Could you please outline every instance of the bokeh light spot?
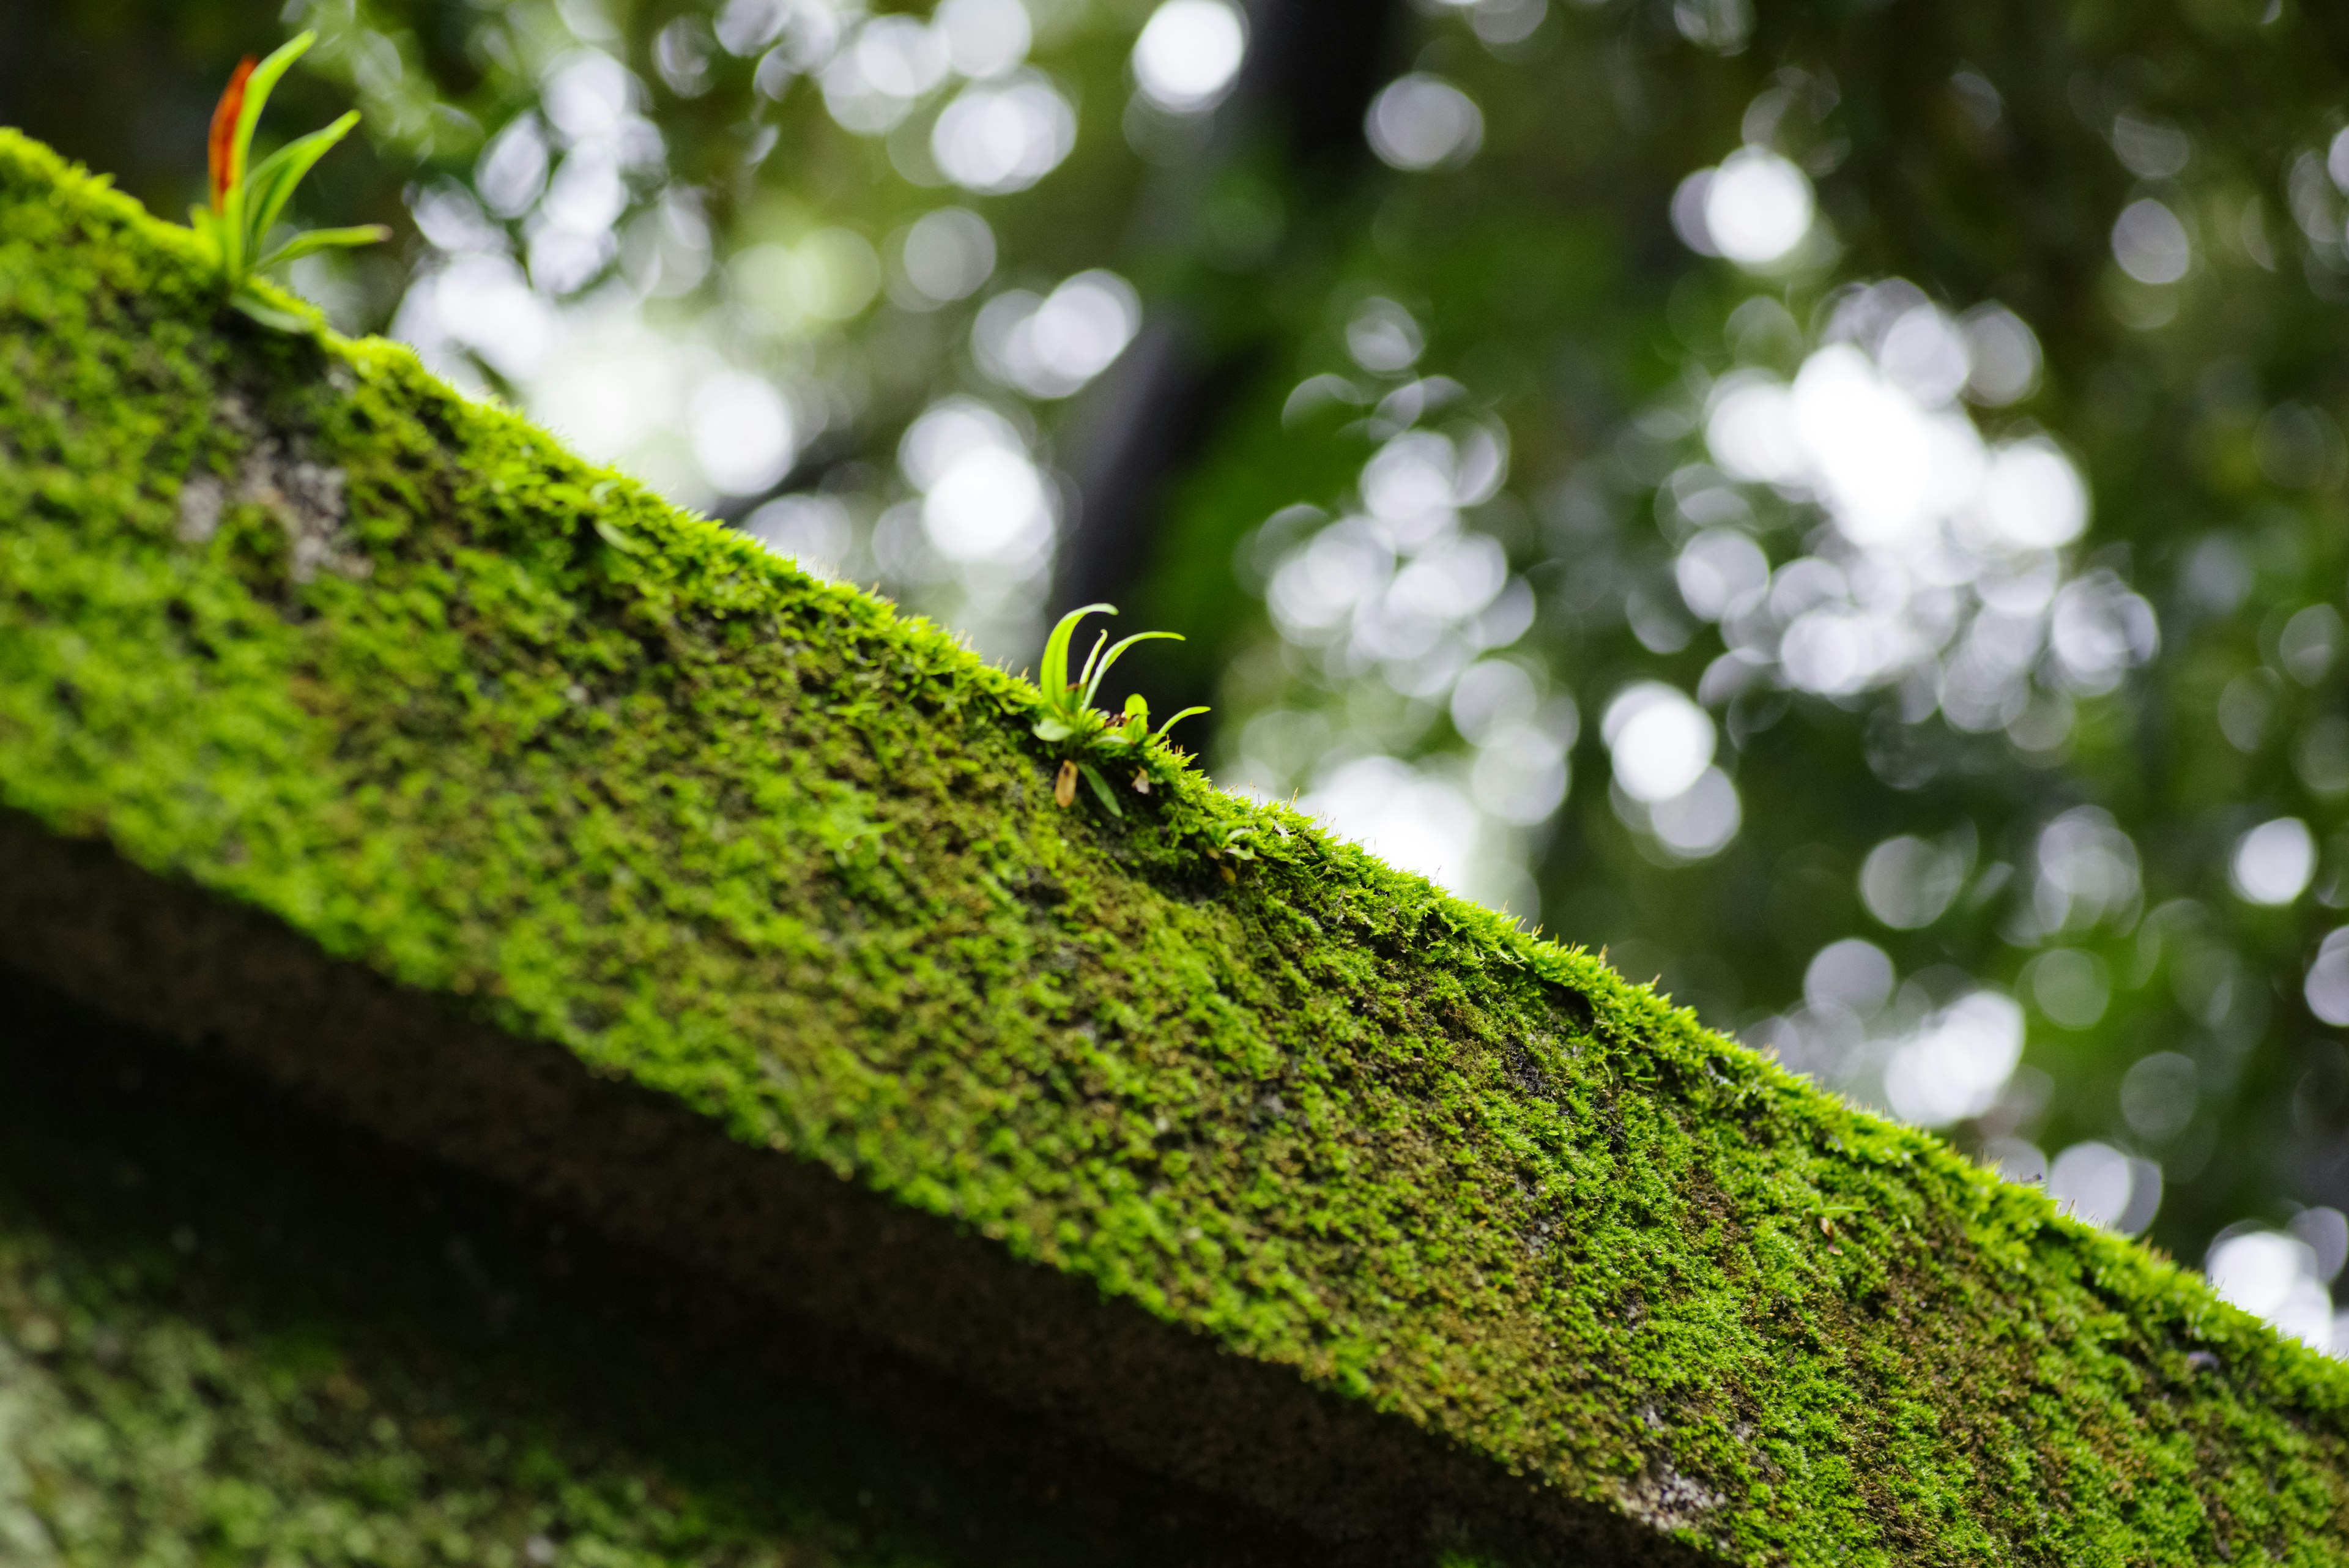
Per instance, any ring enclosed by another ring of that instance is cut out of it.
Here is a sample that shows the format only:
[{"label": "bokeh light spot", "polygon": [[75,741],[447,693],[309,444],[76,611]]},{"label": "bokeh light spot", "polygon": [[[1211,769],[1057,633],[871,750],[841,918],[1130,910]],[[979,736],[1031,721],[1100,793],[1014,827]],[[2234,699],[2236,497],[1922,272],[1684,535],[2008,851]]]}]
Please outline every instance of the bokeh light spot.
[{"label": "bokeh light spot", "polygon": [[947,207],[925,214],[906,229],[898,254],[904,276],[923,304],[936,305],[964,299],[982,286],[994,271],[998,247],[991,229],[980,215],[960,207]]},{"label": "bokeh light spot", "polygon": [[1406,171],[1421,171],[1465,163],[1481,146],[1484,131],[1483,115],[1475,102],[1456,86],[1433,74],[1414,72],[1388,84],[1373,99],[1365,119],[1366,137],[1377,157],[1392,167]]},{"label": "bokeh light spot", "polygon": [[1246,29],[1240,12],[1224,0],[1166,0],[1153,14],[1135,40],[1132,59],[1137,85],[1154,103],[1177,113],[1195,113],[1210,108],[1226,93],[1237,78],[1246,49]]},{"label": "bokeh light spot", "polygon": [[1816,209],[1810,180],[1790,161],[1764,149],[1748,147],[1730,155],[1712,174],[1702,192],[1702,215],[1706,235],[1718,254],[1744,266],[1758,267],[1776,263],[1791,254],[1810,231]]},{"label": "bokeh light spot", "polygon": [[1937,1127],[1980,1114],[1991,1106],[2020,1060],[2023,1038],[2023,1011],[2011,998],[1983,989],[1968,993],[1930,1016],[1920,1031],[1897,1047],[1885,1067],[1885,1097],[1894,1115],[1922,1127]]},{"label": "bokeh light spot", "polygon": [[1076,135],[1075,111],[1065,98],[1040,75],[1024,71],[998,83],[975,83],[964,89],[941,113],[932,131],[931,151],[940,171],[959,186],[983,193],[1002,193],[1027,189],[1060,165],[1073,147]]},{"label": "bokeh light spot", "polygon": [[2270,1323],[2280,1332],[2321,1350],[2333,1349],[2331,1296],[2317,1275],[2317,1261],[2312,1248],[2300,1238],[2282,1232],[2261,1229],[2222,1237],[2212,1248],[2204,1265],[2211,1286],[2222,1299]]},{"label": "bokeh light spot", "polygon": [[2144,284],[2158,286],[2173,284],[2183,278],[2192,264],[2192,246],[2184,225],[2170,208],[2156,199],[2143,198],[2130,203],[2116,221],[2111,233],[2111,247],[2116,261],[2128,275]]},{"label": "bokeh light spot", "polygon": [[1712,763],[1716,742],[1714,725],[1707,713],[1676,688],[1657,681],[1640,681],[1626,689],[1609,702],[1601,722],[1601,733],[1610,752],[1616,783],[1633,799],[1651,805],[1677,796],[1695,784]]},{"label": "bokeh light spot", "polygon": [[796,453],[796,430],[789,405],[767,380],[743,372],[726,372],[708,378],[694,394],[688,422],[695,458],[712,486],[725,494],[750,494],[766,489],[782,478]]},{"label": "bokeh light spot", "polygon": [[2297,818],[2281,817],[2261,825],[2243,834],[2237,841],[2229,864],[2230,882],[2238,896],[2251,903],[2273,906],[2289,905],[2304,891],[2315,873],[2316,846],[2308,825]]},{"label": "bokeh light spot", "polygon": [[2127,1234],[2136,1234],[2150,1223],[2158,1208],[2161,1193],[2161,1168],[2149,1161],[2134,1158],[2104,1142],[2092,1140],[2070,1146],[2056,1156],[2048,1174],[2048,1191],[2061,1209],[2085,1222]]}]

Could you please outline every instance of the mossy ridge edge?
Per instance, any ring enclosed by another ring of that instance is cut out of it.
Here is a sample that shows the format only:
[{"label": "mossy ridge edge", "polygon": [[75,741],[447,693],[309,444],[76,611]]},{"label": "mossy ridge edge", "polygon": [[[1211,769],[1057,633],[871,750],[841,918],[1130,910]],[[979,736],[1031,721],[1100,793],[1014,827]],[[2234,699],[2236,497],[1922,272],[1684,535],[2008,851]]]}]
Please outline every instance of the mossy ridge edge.
[{"label": "mossy ridge edge", "polygon": [[[2075,1224],[1928,1137],[1857,1112],[1718,1036],[1583,953],[1537,942],[1271,807],[1277,851],[1229,886],[1199,851],[1196,823],[1245,808],[1191,776],[1121,829],[1051,806],[1043,758],[1022,736],[1031,690],[866,595],[823,585],[572,458],[512,414],[461,400],[394,346],[263,336],[223,325],[181,235],[19,136],[0,136],[0,804],[276,915],[321,947],[685,1103],[744,1143],[787,1149],[1231,1347],[1401,1417],[1526,1477],[1732,1561],[2341,1561],[2344,1372],[2272,1334],[2146,1250]],[[340,519],[289,493],[305,465],[340,476]],[[189,476],[219,485],[223,514],[207,534],[183,515]]]}]

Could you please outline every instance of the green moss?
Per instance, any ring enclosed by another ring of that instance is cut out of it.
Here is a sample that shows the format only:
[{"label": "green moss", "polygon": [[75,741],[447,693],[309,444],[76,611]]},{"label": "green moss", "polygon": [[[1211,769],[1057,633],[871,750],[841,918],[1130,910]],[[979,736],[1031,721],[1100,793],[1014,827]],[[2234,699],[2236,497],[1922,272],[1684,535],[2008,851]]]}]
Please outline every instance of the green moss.
[{"label": "green moss", "polygon": [[[544,1229],[487,1218],[443,1177],[369,1158],[346,1134],[289,1134],[288,1114],[246,1080],[220,1080],[84,1015],[65,1014],[0,971],[0,1561],[32,1568],[133,1563],[408,1568],[780,1568],[783,1562],[863,1568],[938,1560],[819,1502],[806,1474],[681,1473],[552,1393],[566,1381],[541,1345],[564,1336],[545,1304],[555,1293],[521,1260]],[[625,1287],[570,1248],[560,1281],[620,1301]],[[600,1371],[604,1406],[628,1408],[628,1380]],[[505,1330],[518,1317],[540,1333],[518,1345]]]},{"label": "green moss", "polygon": [[0,142],[0,804],[285,918],[321,945],[690,1105],[743,1141],[787,1150],[1483,1454],[1568,1496],[1598,1501],[1738,1562],[2339,1562],[2349,1553],[2349,1371],[2278,1339],[2150,1251],[2070,1222],[1925,1136],[1858,1113],[1727,1042],[1586,954],[1545,945],[1275,811],[1264,858],[1228,882],[1204,852],[1207,825],[1247,811],[1194,778],[1131,806],[1123,824],[1051,805],[1050,759],[1025,730],[1031,691],[872,597],[813,581],[435,383],[397,347],[256,334],[207,296],[185,240],[22,140]]},{"label": "green moss", "polygon": [[0,1561],[17,1568],[254,1564],[254,1568],[1081,1568],[1110,1558],[1142,1568],[1297,1561],[1303,1555],[1257,1520],[1078,1451],[1053,1432],[802,1322],[693,1289],[669,1261],[621,1249],[503,1189],[355,1136],[211,1060],[124,1029],[0,967]]},{"label": "green moss", "polygon": [[537,1568],[660,1568],[663,1564],[777,1568],[785,1562],[860,1565],[922,1563],[924,1558],[786,1499],[710,1498],[641,1459],[501,1411],[492,1414],[316,1334],[228,1334],[156,1300],[172,1272],[171,1255],[97,1261],[64,1246],[12,1205],[0,1218],[0,1559],[20,1564],[238,1563]]}]

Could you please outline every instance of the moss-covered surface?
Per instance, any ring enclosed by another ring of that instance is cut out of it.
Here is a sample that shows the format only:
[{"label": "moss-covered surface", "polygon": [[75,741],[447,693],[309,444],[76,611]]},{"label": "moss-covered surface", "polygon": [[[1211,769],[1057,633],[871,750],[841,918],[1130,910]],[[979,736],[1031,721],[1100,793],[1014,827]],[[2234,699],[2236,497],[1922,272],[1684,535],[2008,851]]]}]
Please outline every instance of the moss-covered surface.
[{"label": "moss-covered surface", "polygon": [[[550,1565],[775,1564],[792,1559],[864,1568],[939,1560],[798,1497],[754,1493],[740,1476],[714,1496],[526,1397],[484,1405],[446,1366],[369,1342],[338,1313],[261,1324],[212,1319],[204,1269],[190,1257],[220,1232],[190,1225],[90,1242],[60,1228],[13,1183],[0,1199],[0,1560],[25,1568],[135,1563],[411,1564]],[[144,1165],[124,1158],[105,1170],[63,1162],[96,1189],[153,1179]]]},{"label": "moss-covered surface", "polygon": [[504,1191],[319,1122],[267,1086],[107,1023],[0,967],[0,1562],[20,1568],[254,1564],[294,1568],[1081,1568],[1109,1561],[1164,1568],[1299,1561],[1297,1544],[1213,1501],[1086,1458],[1067,1439],[790,1317],[750,1312]]},{"label": "moss-covered surface", "polygon": [[807,1160],[1532,1480],[1731,1561],[1824,1563],[2349,1561],[2349,1371],[2276,1338],[2151,1252],[2064,1220],[1929,1137],[1857,1113],[1724,1041],[1588,956],[1537,942],[1275,812],[1252,865],[1207,857],[1214,826],[1251,815],[1195,779],[1129,801],[1123,820],[1052,804],[1052,757],[1027,733],[1030,690],[868,597],[816,583],[432,382],[400,348],[262,335],[220,310],[179,234],[0,132],[0,805],[282,919],[320,946],[688,1105],[736,1139]]}]

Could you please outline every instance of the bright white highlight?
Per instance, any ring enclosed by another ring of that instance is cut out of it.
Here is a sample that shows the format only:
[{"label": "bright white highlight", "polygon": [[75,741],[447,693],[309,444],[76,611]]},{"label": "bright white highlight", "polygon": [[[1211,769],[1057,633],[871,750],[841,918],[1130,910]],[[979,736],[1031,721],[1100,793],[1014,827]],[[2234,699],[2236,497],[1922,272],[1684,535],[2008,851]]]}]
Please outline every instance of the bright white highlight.
[{"label": "bright white highlight", "polygon": [[2192,262],[2191,242],[2177,213],[2157,199],[2146,198],[2130,203],[2115,222],[2110,243],[2116,261],[2129,276],[2142,283],[2159,286],[2176,283],[2186,275]]},{"label": "bright white highlight", "polygon": [[874,89],[895,99],[911,100],[923,95],[943,79],[948,67],[944,38],[916,18],[904,16],[883,16],[870,20],[858,34],[852,56],[864,81]]},{"label": "bright white highlight", "polygon": [[1424,348],[1424,336],[1414,317],[1402,306],[1383,297],[1371,297],[1356,309],[1348,323],[1345,335],[1350,355],[1364,369],[1379,374],[1401,373],[1417,361]]},{"label": "bright white highlight", "polygon": [[602,51],[583,47],[569,54],[544,77],[542,105],[549,119],[566,140],[575,142],[609,135],[618,128],[643,96],[640,87],[624,66]]},{"label": "bright white highlight", "polygon": [[2026,323],[2002,306],[1992,304],[1977,306],[1961,318],[1970,366],[1965,393],[1973,400],[1988,406],[2003,406],[2021,400],[2036,389],[2043,359],[2036,337]]},{"label": "bright white highlight", "polygon": [[1610,752],[1616,783],[1633,799],[1651,805],[1681,795],[1698,783],[1712,763],[1717,741],[1712,717],[1677,689],[1661,682],[1642,681],[1627,688],[1609,704],[1601,722],[1601,734]]},{"label": "bright white highlight", "polygon": [[1857,545],[1883,544],[1909,537],[1930,523],[1942,496],[1972,491],[1979,483],[1980,445],[1962,416],[1929,413],[1879,373],[1862,348],[1838,343],[1817,351],[1804,364],[1792,389],[1794,429],[1838,528]]},{"label": "bright white highlight", "polygon": [[2012,999],[1993,992],[1980,991],[1966,995],[1930,1017],[1918,1033],[1898,1046],[1885,1068],[1885,1093],[1894,1115],[1926,1127],[1940,1127],[1988,1110],[2020,1061],[2024,1033],[2023,1011]]},{"label": "bright white highlight", "polygon": [[1803,985],[1805,1001],[1815,1010],[1840,1009],[1864,1020],[1880,1011],[1890,999],[1897,976],[1891,960],[1879,947],[1860,938],[1842,939],[1821,949],[1806,968]]},{"label": "bright white highlight", "polygon": [[719,45],[736,57],[748,57],[760,52],[782,34],[787,22],[787,8],[781,0],[727,0],[714,19],[713,29]]},{"label": "bright white highlight", "polygon": [[2072,462],[2044,438],[2029,438],[2002,448],[1992,456],[1983,479],[1979,521],[1998,542],[2016,549],[2052,549],[2073,541],[2085,530],[2089,512],[2085,483]]},{"label": "bright white highlight", "polygon": [[933,27],[943,38],[948,61],[955,71],[972,78],[993,78],[1019,67],[1026,58],[1033,37],[1030,18],[1020,0],[943,0],[933,19]]},{"label": "bright white highlight", "polygon": [[2349,927],[2336,929],[2324,938],[2304,980],[2304,996],[2313,1012],[2323,1022],[2335,1025],[2349,1025]]},{"label": "bright white highlight", "polygon": [[[2110,691],[2158,647],[2152,608],[2108,570],[2066,583],[2054,554],[2086,532],[2091,496],[2076,463],[2044,435],[1987,443],[1958,399],[2019,396],[2037,377],[2036,348],[2026,328],[2002,311],[1954,318],[1898,280],[1847,294],[1824,345],[1807,356],[1790,385],[1758,369],[1736,369],[1714,382],[1704,406],[1704,437],[1713,463],[1683,467],[1668,485],[1672,505],[1696,527],[1674,571],[1691,611],[1720,624],[1732,649],[1751,666],[1774,665],[1794,689],[1840,697],[1880,687],[1920,668],[1937,676],[1939,707],[1952,727],[1977,733],[2017,723],[2032,701],[2034,676],[2051,689],[2085,696]],[[1789,499],[1820,504],[1841,540],[1755,576],[1767,563],[1741,530],[1751,506],[1729,483],[1766,484]],[[2059,744],[2070,711],[2053,707],[2054,732],[2037,745]]]},{"label": "bright white highlight", "polygon": [[905,278],[924,302],[942,304],[965,298],[978,289],[994,272],[998,250],[991,229],[979,215],[961,207],[947,207],[926,214],[906,229],[899,257]]},{"label": "bright white highlight", "polygon": [[1132,59],[1136,80],[1144,95],[1160,106],[1178,113],[1195,113],[1211,107],[1227,92],[1238,74],[1246,47],[1245,26],[1239,11],[1224,0],[1166,0],[1153,15],[1135,41]]},{"label": "bright white highlight", "polygon": [[1963,884],[1967,868],[1964,857],[1914,836],[1899,836],[1875,846],[1863,863],[1859,877],[1860,893],[1871,914],[1886,926],[1898,929],[1915,929],[1930,926],[1946,911]]},{"label": "bright white highlight", "polygon": [[839,50],[823,68],[819,78],[828,113],[845,130],[866,135],[881,135],[904,121],[916,101],[945,79],[949,66],[944,39],[918,18],[894,14],[867,20],[851,45]]},{"label": "bright white highlight", "polygon": [[1705,234],[1716,253],[1744,266],[1761,267],[1778,262],[1794,251],[1810,231],[1816,210],[1809,179],[1793,162],[1765,149],[1748,147],[1730,155],[1711,175],[1702,191],[1702,214]]},{"label": "bright white highlight", "polygon": [[1770,575],[1769,562],[1759,546],[1750,537],[1732,528],[1714,528],[1699,533],[1682,547],[1674,565],[1675,578],[1684,601],[1694,614],[1706,620],[1718,620],[1733,607],[1744,604],[1766,587]]},{"label": "bright white highlight", "polygon": [[1012,562],[1033,556],[1050,545],[1054,512],[1043,481],[1018,432],[999,414],[968,399],[950,399],[930,408],[908,430],[900,446],[900,469],[924,494],[920,521],[930,544],[949,560]]},{"label": "bright white highlight", "polygon": [[471,349],[493,368],[512,379],[528,377],[537,371],[547,358],[557,330],[554,313],[511,260],[502,256],[477,254],[460,256],[429,282],[419,282],[404,302],[397,335],[416,341],[441,334]]},{"label": "bright white highlight", "polygon": [[1063,398],[1081,388],[1115,360],[1139,330],[1142,314],[1139,297],[1132,286],[1112,272],[1093,270],[1073,275],[1042,298],[1025,291],[1014,291],[989,301],[974,324],[974,348],[982,368],[992,379],[1040,399]]},{"label": "bright white highlight", "polygon": [[1912,307],[1897,319],[1879,343],[1875,357],[1886,379],[1922,406],[1936,408],[1951,404],[1966,385],[1971,366],[1967,338],[1956,321],[1928,303]]},{"label": "bright white highlight", "polygon": [[520,217],[534,203],[544,186],[550,166],[549,149],[536,116],[526,113],[516,118],[489,142],[476,165],[474,186],[493,213],[507,219]]},{"label": "bright white highlight", "polygon": [[1719,767],[1706,767],[1685,791],[1651,805],[1647,824],[1661,844],[1682,860],[1696,860],[1709,857],[1726,846],[1742,825],[1742,805],[1733,783]]},{"label": "bright white highlight", "polygon": [[767,489],[781,479],[796,455],[796,432],[789,406],[768,381],[744,372],[728,372],[711,377],[695,392],[688,423],[695,457],[712,486],[725,494],[750,494]]},{"label": "bright white highlight", "polygon": [[520,384],[526,404],[537,417],[594,459],[621,467],[685,505],[709,507],[729,488],[752,494],[781,479],[806,431],[787,389],[729,365],[706,345],[678,340],[655,330],[632,307],[608,301],[566,313],[543,362]]},{"label": "bright white highlight", "polygon": [[1395,80],[1379,93],[1367,113],[1364,130],[1374,153],[1391,166],[1409,172],[1464,164],[1479,149],[1483,137],[1483,117],[1475,103],[1455,86],[1430,73],[1412,73]]},{"label": "bright white highlight", "polygon": [[2283,817],[2256,826],[2239,838],[2230,863],[2230,879],[2236,895],[2251,903],[2274,906],[2290,904],[2308,887],[2316,867],[2316,845],[2308,826],[2298,818]]},{"label": "bright white highlight", "polygon": [[1764,372],[1749,370],[1734,372],[1716,383],[1710,403],[1706,427],[1707,445],[1721,466],[1733,478],[1791,487],[1803,483],[1810,471],[1811,458],[1795,421],[1793,402],[1785,387]]},{"label": "bright white highlight", "polygon": [[1076,132],[1075,112],[1065,98],[1038,74],[1021,71],[999,83],[978,83],[965,88],[941,113],[932,132],[931,151],[940,170],[959,186],[983,193],[1004,193],[1029,188],[1059,165],[1073,147]]},{"label": "bright white highlight", "polygon": [[1333,830],[1396,867],[1419,873],[1445,886],[1456,886],[1469,870],[1478,838],[1475,810],[1452,784],[1423,774],[1395,758],[1373,755],[1339,766],[1299,803],[1304,810],[1326,819]]},{"label": "bright white highlight", "polygon": [[2282,1334],[2321,1350],[2335,1350],[2331,1297],[2318,1273],[2319,1264],[2313,1249],[2300,1237],[2263,1229],[2229,1237],[2214,1245],[2205,1263],[2210,1285],[2221,1298],[2269,1323]]},{"label": "bright white highlight", "polygon": [[2162,1191],[2160,1168],[2154,1162],[2132,1158],[2101,1141],[2087,1141],[2069,1147],[2055,1157],[2048,1174],[2048,1191],[2059,1207],[2086,1223],[2132,1235],[2145,1230],[2158,1210]]}]

